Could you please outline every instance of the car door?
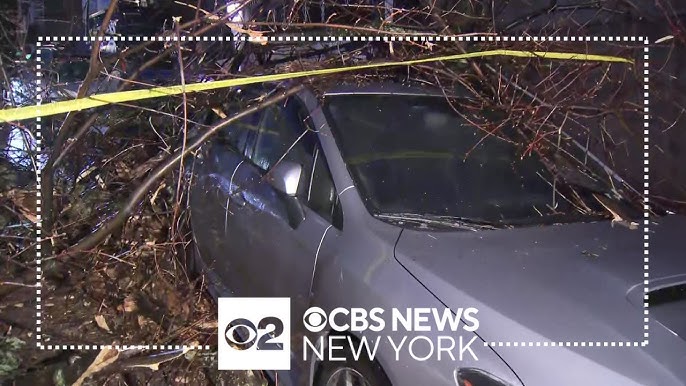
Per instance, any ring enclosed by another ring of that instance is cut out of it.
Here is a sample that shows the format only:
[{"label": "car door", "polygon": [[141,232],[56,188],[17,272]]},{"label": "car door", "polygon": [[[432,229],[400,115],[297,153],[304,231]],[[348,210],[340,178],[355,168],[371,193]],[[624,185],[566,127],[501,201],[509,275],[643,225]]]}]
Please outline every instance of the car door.
[{"label": "car door", "polygon": [[[317,253],[325,233],[334,238],[342,223],[341,212],[332,178],[320,148],[316,132],[312,129],[306,109],[297,98],[293,97],[285,103],[272,106],[266,110],[260,124],[259,131],[246,152],[248,159],[236,171],[233,181],[239,191],[227,198],[230,214],[228,218],[225,237],[227,252],[236,257],[229,281],[237,296],[291,297],[292,315],[302,315],[309,303],[312,280]],[[271,186],[264,176],[278,163],[284,161],[299,162],[303,171],[296,198],[304,214],[304,219],[295,225],[289,220],[288,197]]]},{"label": "car door", "polygon": [[[231,192],[235,192],[236,188],[232,183],[234,173],[245,160],[245,151],[249,138],[257,132],[260,116],[257,112],[243,118],[221,130],[214,139],[203,146],[201,150],[200,162],[196,163],[197,172],[191,196],[192,224],[196,245],[206,271],[211,278],[227,290],[232,289],[226,279],[233,273],[233,263],[238,258],[231,251],[225,237],[229,213],[227,200]],[[215,114],[214,119],[208,119],[207,124],[215,124],[219,122],[219,118]],[[220,296],[227,296],[231,293],[219,293]]]}]

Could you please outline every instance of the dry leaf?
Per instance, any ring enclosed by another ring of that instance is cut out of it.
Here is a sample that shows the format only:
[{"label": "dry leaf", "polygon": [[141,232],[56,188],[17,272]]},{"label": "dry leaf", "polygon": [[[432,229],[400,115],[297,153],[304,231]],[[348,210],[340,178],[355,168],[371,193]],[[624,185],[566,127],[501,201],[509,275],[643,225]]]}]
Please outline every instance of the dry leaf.
[{"label": "dry leaf", "polygon": [[212,111],[216,114],[222,119],[226,119],[227,117],[227,116],[220,108],[214,107],[216,108],[212,108]]},{"label": "dry leaf", "polygon": [[124,299],[123,306],[123,311],[128,313],[129,312],[133,312],[139,309],[138,308],[135,298],[133,296],[129,295]]},{"label": "dry leaf", "polygon": [[36,208],[35,202],[36,202],[35,194],[29,193],[31,192],[15,189],[11,189],[3,195],[9,198],[23,217],[34,223],[37,223]]},{"label": "dry leaf", "polygon": [[[90,376],[100,371],[116,361],[119,355],[119,351],[115,349],[107,348],[103,348],[99,353],[89,367],[85,371],[71,386],[81,386],[86,379]],[[97,315],[96,318],[97,321]]]},{"label": "dry leaf", "polygon": [[142,315],[138,315],[137,318],[137,320],[139,327],[143,328],[150,324],[153,324],[154,322],[148,318]]},{"label": "dry leaf", "polygon": [[112,267],[106,269],[105,272],[108,277],[112,279],[116,279],[117,277],[117,273],[116,268]]},{"label": "dry leaf", "polygon": [[105,320],[104,316],[102,315],[96,315],[95,317],[95,321],[98,326],[99,327],[104,330],[110,333],[111,333],[111,331]]}]

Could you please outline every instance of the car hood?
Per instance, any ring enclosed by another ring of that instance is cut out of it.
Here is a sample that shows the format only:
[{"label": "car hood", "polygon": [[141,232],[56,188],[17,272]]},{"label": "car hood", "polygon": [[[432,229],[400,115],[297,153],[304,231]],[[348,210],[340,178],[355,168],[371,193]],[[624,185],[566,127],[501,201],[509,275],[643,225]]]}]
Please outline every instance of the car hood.
[{"label": "car hood", "polygon": [[[680,246],[686,224],[686,217],[668,216],[651,225],[647,240],[641,230],[633,230],[606,222],[584,223],[472,232],[432,232],[404,229],[395,249],[396,259],[418,280],[441,301],[451,308],[477,307],[480,326],[477,332],[486,340],[502,346],[556,342],[587,359],[610,371],[654,384],[676,384],[669,380],[686,379],[686,370],[681,369],[686,357],[686,343],[658,321],[649,321],[650,345],[633,349],[614,349],[614,354],[599,349],[575,348],[573,342],[586,342],[631,345],[644,340],[643,289],[645,257],[649,257],[650,286],[655,288],[686,283],[686,260]],[[513,357],[503,356],[527,384],[522,368],[509,362],[518,356],[513,352]],[[551,352],[533,349],[526,353],[538,352],[550,359]],[[644,255],[644,241],[650,245],[650,255]],[[658,367],[662,375],[650,375]]]}]

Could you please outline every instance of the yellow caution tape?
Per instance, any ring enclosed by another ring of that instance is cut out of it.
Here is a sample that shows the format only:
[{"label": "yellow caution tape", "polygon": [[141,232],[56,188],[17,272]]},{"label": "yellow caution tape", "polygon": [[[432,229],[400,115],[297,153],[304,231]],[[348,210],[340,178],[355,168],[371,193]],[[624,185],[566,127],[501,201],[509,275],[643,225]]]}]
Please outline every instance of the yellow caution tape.
[{"label": "yellow caution tape", "polygon": [[525,51],[507,50],[492,50],[395,62],[384,62],[361,65],[275,74],[208,82],[163,87],[99,94],[73,100],[54,102],[43,105],[36,105],[0,110],[0,122],[15,121],[53,115],[113,104],[183,94],[244,85],[306,77],[332,74],[374,68],[411,65],[442,61],[449,61],[479,57],[502,56],[564,60],[602,62],[613,62],[634,64],[632,60],[620,57],[577,53]]}]

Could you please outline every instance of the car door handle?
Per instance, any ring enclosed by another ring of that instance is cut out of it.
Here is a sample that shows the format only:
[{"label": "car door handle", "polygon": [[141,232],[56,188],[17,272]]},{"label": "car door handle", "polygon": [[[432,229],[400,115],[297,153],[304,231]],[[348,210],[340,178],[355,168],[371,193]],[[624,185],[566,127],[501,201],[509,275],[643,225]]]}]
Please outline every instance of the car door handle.
[{"label": "car door handle", "polygon": [[214,198],[213,200],[221,206],[223,210],[229,210],[229,205],[236,205],[240,207],[244,207],[246,203],[244,198],[240,192],[236,190],[232,192],[228,193],[224,190],[216,188],[212,189],[214,194]]},{"label": "car door handle", "polygon": [[245,194],[243,190],[237,190],[230,195],[230,199],[226,201],[229,203],[232,203],[240,207],[244,207],[246,205],[246,201]]}]

